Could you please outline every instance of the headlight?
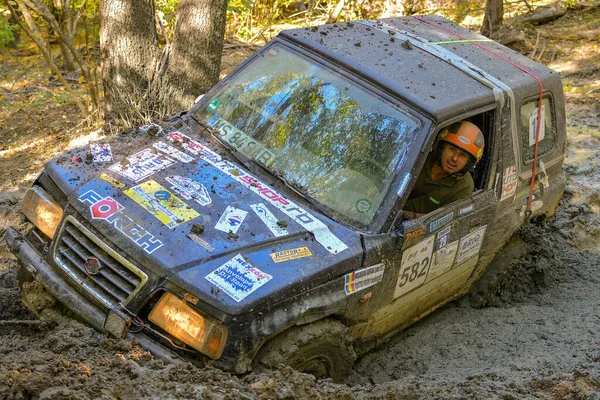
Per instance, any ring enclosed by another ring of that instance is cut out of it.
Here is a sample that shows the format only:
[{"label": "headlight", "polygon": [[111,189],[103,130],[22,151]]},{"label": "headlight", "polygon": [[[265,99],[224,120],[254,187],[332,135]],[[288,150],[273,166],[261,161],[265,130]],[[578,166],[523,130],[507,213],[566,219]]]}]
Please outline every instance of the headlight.
[{"label": "headlight", "polygon": [[39,186],[34,186],[29,189],[25,195],[23,202],[22,210],[26,217],[43,233],[52,239],[62,218],[63,210],[61,206],[51,198],[49,194]]},{"label": "headlight", "polygon": [[227,337],[227,329],[224,325],[210,317],[203,316],[188,306],[184,302],[169,292],[165,292],[159,301],[154,307],[149,315],[149,320],[159,326],[167,332],[183,342],[212,358],[217,359],[221,356]]}]

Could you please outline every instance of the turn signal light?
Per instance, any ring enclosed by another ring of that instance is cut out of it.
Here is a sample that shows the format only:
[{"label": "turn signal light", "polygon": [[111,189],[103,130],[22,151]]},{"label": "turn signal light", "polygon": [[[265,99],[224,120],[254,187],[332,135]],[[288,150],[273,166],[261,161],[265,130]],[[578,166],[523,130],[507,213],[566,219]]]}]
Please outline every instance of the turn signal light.
[{"label": "turn signal light", "polygon": [[44,190],[38,186],[33,186],[26,192],[23,202],[22,211],[29,220],[43,233],[47,236],[52,239],[62,218],[63,210],[61,206]]}]

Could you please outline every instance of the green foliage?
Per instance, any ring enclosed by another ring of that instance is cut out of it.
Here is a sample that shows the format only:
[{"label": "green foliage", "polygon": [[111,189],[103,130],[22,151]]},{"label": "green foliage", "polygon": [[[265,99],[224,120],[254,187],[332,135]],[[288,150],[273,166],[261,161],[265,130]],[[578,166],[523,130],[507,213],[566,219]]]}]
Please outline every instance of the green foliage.
[{"label": "green foliage", "polygon": [[566,8],[570,8],[576,6],[578,4],[578,0],[565,0],[564,3],[564,7]]},{"label": "green foliage", "polygon": [[0,13],[0,51],[14,40],[13,31],[19,28],[17,26],[9,23],[8,21],[2,13]]}]

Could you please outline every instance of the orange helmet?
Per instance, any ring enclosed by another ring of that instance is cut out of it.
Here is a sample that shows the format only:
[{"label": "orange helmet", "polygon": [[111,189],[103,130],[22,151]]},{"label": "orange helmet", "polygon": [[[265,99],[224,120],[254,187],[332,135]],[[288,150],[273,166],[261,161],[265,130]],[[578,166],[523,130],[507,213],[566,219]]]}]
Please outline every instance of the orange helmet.
[{"label": "orange helmet", "polygon": [[439,137],[436,152],[436,162],[440,160],[444,142],[449,143],[463,150],[472,156],[471,159],[459,174],[463,175],[474,167],[481,158],[483,154],[484,144],[484,137],[480,129],[473,123],[466,121],[461,121],[452,124],[442,130]]}]

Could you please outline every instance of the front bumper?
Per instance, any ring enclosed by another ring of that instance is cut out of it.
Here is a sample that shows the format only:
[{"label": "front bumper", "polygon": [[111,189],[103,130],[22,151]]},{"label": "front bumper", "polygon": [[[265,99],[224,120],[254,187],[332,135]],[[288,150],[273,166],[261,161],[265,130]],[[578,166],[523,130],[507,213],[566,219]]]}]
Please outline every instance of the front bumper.
[{"label": "front bumper", "polygon": [[[17,231],[10,226],[5,233],[4,238],[10,250],[17,258],[20,264],[46,288],[55,298],[94,328],[102,332],[108,333],[105,326],[107,316],[105,312],[89,301],[78,294],[73,287],[54,271],[46,262],[36,248]],[[127,338],[137,340],[141,346],[155,355],[170,362],[181,363],[185,362],[175,353],[141,333],[127,332]]]}]

